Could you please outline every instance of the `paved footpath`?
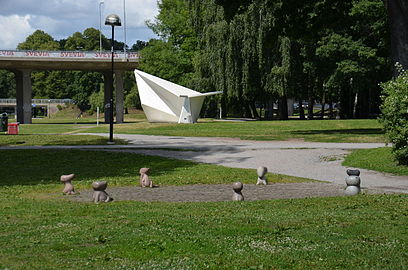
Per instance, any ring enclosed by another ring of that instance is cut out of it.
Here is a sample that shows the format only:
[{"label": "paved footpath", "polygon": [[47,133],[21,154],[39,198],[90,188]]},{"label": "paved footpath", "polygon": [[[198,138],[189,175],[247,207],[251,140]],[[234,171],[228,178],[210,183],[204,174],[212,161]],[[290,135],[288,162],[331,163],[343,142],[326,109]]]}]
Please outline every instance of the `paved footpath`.
[{"label": "paved footpath", "polygon": [[[232,167],[255,169],[260,166],[266,166],[270,172],[332,182],[341,185],[345,185],[345,180],[347,167],[341,165],[344,156],[354,149],[360,149],[384,147],[384,143],[323,143],[296,141],[247,141],[229,138],[193,137],[160,136],[115,134],[115,138],[126,139],[130,144],[121,151],[129,151],[143,154],[190,160]],[[360,169],[361,173],[362,188],[379,189],[392,192],[408,193],[408,176],[395,176],[364,169]],[[178,152],[170,150],[175,148]],[[179,151],[180,149],[187,151]]]}]

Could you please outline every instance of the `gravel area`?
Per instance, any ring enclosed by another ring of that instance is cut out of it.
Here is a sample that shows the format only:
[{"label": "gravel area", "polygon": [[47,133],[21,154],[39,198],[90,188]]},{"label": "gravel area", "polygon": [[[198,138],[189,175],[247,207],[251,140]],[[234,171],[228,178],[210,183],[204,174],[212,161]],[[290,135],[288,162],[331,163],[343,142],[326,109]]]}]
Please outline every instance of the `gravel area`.
[{"label": "gravel area", "polygon": [[[233,193],[232,184],[220,184],[216,185],[198,185],[176,186],[167,186],[152,188],[143,188],[135,186],[119,187],[108,187],[106,191],[116,201],[123,201],[127,200],[147,202],[203,202],[230,201]],[[246,201],[296,198],[321,197],[345,196],[344,191],[344,186],[329,183],[311,182],[305,183],[271,184],[265,186],[249,184],[245,184],[242,193]],[[93,190],[83,190],[79,194],[68,197],[74,201],[87,202],[91,202]],[[384,191],[371,189],[362,191],[369,194],[380,193]]]}]

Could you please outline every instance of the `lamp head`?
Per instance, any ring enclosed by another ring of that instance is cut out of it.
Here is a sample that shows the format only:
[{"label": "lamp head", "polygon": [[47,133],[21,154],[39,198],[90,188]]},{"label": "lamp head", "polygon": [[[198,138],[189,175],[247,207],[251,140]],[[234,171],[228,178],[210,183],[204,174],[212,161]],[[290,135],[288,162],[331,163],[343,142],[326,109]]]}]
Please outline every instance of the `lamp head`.
[{"label": "lamp head", "polygon": [[116,26],[121,26],[121,20],[119,16],[115,14],[111,14],[107,16],[105,20],[105,25]]}]

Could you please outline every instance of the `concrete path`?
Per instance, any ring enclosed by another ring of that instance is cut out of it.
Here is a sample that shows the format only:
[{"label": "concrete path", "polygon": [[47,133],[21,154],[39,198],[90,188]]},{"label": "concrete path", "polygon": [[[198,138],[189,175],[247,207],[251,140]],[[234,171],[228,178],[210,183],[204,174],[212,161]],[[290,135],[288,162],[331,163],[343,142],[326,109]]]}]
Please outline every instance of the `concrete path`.
[{"label": "concrete path", "polygon": [[[115,134],[115,137],[127,140],[131,144],[123,148],[133,148],[126,151],[150,155],[155,155],[167,157],[221,165],[230,167],[249,168],[255,169],[262,165],[267,167],[270,172],[332,182],[344,186],[347,167],[342,166],[343,157],[353,149],[360,149],[384,147],[384,143],[321,143],[297,141],[245,141],[237,139],[225,138],[190,137],[134,135]],[[408,176],[395,176],[364,169],[360,169],[362,182],[362,187],[385,190],[387,191],[408,193]],[[178,149],[172,152],[171,149]]]}]

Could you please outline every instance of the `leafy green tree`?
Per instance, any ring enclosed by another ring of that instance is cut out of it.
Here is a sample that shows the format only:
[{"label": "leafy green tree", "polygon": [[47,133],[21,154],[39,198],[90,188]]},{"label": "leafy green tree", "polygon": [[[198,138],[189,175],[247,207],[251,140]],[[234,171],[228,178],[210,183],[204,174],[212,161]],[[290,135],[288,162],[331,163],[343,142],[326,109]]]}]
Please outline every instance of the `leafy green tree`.
[{"label": "leafy green tree", "polygon": [[[387,10],[388,17],[390,24],[390,30],[392,59],[393,63],[400,63],[406,70],[408,67],[408,19],[408,5],[407,1],[403,0],[384,0]],[[394,74],[397,74],[398,69],[394,69]]]},{"label": "leafy green tree", "polygon": [[139,51],[146,47],[147,45],[148,47],[148,42],[140,40],[137,40],[135,44],[134,43],[130,49],[132,51]]},{"label": "leafy green tree", "polygon": [[148,22],[148,26],[159,36],[163,39],[159,40],[151,40],[148,45],[141,52],[141,69],[147,72],[182,85],[191,86],[190,82],[194,72],[192,59],[196,49],[196,37],[189,20],[188,0],[163,0],[158,3],[159,10],[159,14],[154,22]]},{"label": "leafy green tree", "polygon": [[15,97],[15,92],[16,86],[15,81],[15,77],[13,73],[5,70],[0,70],[0,98],[11,98]]},{"label": "leafy green tree", "polygon": [[134,88],[132,88],[132,89],[128,95],[126,96],[125,101],[125,107],[128,108],[142,109],[142,108],[138,92],[136,87]]},{"label": "leafy green tree", "polygon": [[89,97],[90,110],[93,112],[97,111],[98,106],[100,110],[100,112],[104,112],[104,91],[103,84],[100,84],[100,88],[99,92],[93,92]]},{"label": "leafy green tree", "polygon": [[285,98],[309,99],[309,118],[313,118],[313,102],[318,101],[324,103],[328,100],[332,106],[334,102],[341,100],[342,115],[346,117],[361,116],[366,117],[375,111],[372,104],[378,105],[379,88],[377,83],[390,75],[386,72],[388,68],[387,53],[388,47],[385,9],[381,0],[349,0],[345,1],[327,0],[307,0],[303,1],[289,0],[244,0],[236,1],[206,0],[202,1],[190,0],[191,19],[198,37],[198,52],[195,61],[198,80],[201,84],[222,90],[227,94],[227,103],[234,105],[239,104],[243,113],[254,103],[273,103],[279,100],[281,118],[286,118],[286,105]]},{"label": "leafy green tree", "polygon": [[33,34],[29,35],[24,42],[18,44],[17,49],[22,50],[58,50],[60,47],[59,43],[53,39],[50,35],[41,30],[36,30]]},{"label": "leafy green tree", "polygon": [[408,71],[402,69],[401,64],[399,67],[399,76],[386,83],[382,84],[382,87],[385,95],[383,99],[383,103],[381,107],[382,114],[381,117],[381,121],[388,137],[391,143],[392,143],[393,151],[400,164],[408,165],[408,91]]}]

